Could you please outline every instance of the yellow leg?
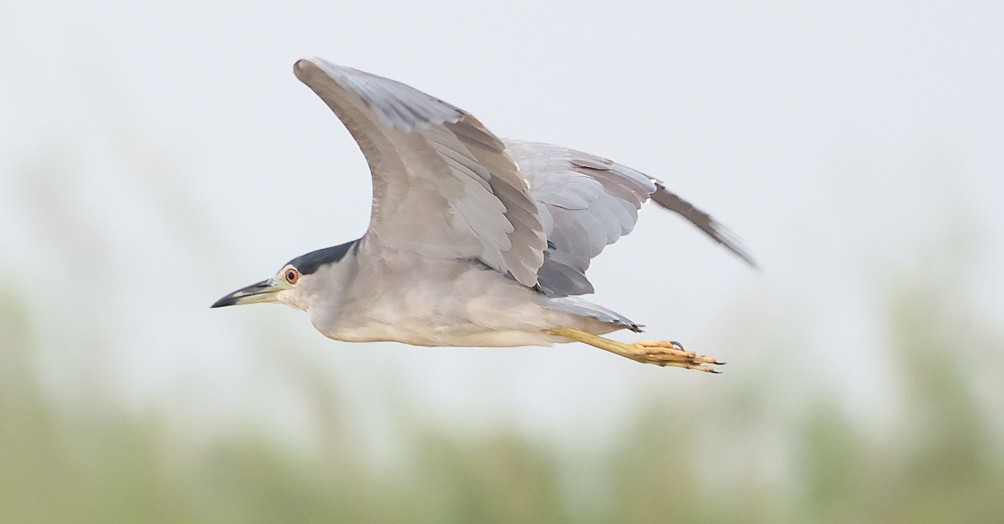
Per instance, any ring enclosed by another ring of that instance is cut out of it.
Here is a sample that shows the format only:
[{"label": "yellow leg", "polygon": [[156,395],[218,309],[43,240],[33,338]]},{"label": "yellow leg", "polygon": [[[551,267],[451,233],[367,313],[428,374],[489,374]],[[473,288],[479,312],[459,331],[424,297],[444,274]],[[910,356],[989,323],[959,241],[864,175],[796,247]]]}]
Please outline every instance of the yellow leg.
[{"label": "yellow leg", "polygon": [[544,331],[549,335],[558,336],[581,342],[639,362],[654,364],[661,366],[670,366],[716,373],[721,373],[708,365],[721,365],[725,363],[709,357],[700,356],[693,352],[684,350],[679,343],[664,341],[641,341],[633,343],[624,343],[609,339],[577,329],[561,327]]}]

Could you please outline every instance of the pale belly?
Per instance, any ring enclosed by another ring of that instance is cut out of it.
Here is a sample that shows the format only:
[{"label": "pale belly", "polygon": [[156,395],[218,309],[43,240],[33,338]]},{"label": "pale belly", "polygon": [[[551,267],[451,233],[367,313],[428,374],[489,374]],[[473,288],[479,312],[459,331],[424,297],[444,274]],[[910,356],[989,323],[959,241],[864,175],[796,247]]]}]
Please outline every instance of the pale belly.
[{"label": "pale belly", "polygon": [[621,326],[564,311],[556,307],[554,301],[493,271],[457,261],[450,264],[438,264],[415,269],[423,278],[418,282],[403,273],[396,277],[383,272],[379,281],[361,279],[355,284],[350,307],[341,308],[336,314],[317,315],[310,311],[312,323],[322,333],[332,339],[354,342],[392,341],[421,346],[504,347],[536,345],[543,346],[569,341],[565,338],[548,335],[545,330],[561,327],[571,327],[598,334],[614,331]]}]

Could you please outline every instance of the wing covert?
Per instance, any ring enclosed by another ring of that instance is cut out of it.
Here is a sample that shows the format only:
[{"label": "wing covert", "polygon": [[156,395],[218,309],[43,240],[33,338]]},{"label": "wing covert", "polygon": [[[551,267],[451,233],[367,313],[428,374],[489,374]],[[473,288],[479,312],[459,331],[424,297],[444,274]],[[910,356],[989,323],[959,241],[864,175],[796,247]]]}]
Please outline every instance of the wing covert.
[{"label": "wing covert", "polygon": [[361,148],[373,176],[373,198],[370,227],[366,235],[387,247],[438,257],[475,258],[527,286],[537,285],[537,275],[547,246],[539,211],[515,162],[505,153],[505,144],[468,113],[452,105],[399,82],[346,67],[336,66],[318,58],[300,59],[293,68],[297,77],[317,94],[340,119]]},{"label": "wing covert", "polygon": [[507,151],[516,161],[530,185],[532,195],[541,205],[541,215],[549,245],[538,278],[540,289],[551,296],[564,296],[591,293],[594,289],[585,275],[591,260],[608,245],[631,232],[637,220],[640,207],[650,198],[659,205],[677,213],[755,268],[755,261],[730,232],[707,214],[668,190],[661,181],[610,160],[559,146],[506,139]]}]

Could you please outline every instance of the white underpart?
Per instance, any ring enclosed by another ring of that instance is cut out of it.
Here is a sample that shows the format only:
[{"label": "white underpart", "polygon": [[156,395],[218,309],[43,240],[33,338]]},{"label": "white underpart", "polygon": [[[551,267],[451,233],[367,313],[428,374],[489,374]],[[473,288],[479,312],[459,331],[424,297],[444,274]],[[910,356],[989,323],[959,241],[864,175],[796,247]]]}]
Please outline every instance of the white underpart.
[{"label": "white underpart", "polygon": [[422,346],[510,347],[567,342],[564,338],[547,335],[544,330],[560,327],[571,327],[598,334],[607,333],[624,327],[614,323],[602,321],[582,314],[591,311],[602,317],[607,310],[578,299],[549,298],[483,265],[462,260],[447,260],[423,257],[407,251],[376,249],[364,238],[358,253],[351,253],[338,263],[323,266],[314,274],[303,277],[300,285],[283,299],[285,303],[306,310],[315,328],[329,338],[350,342],[393,341]]},{"label": "white underpart", "polygon": [[593,292],[585,274],[591,259],[634,227],[639,207],[650,198],[683,216],[743,257],[743,253],[709,216],[668,191],[655,179],[607,159],[557,146],[499,139],[468,112],[402,83],[314,58],[297,61],[294,74],[315,92],[341,120],[357,142],[370,167],[373,183],[373,202],[370,227],[356,249],[342,259],[303,276],[295,288],[282,293],[278,300],[308,312],[315,327],[328,337],[348,341],[391,341],[430,346],[503,346],[544,345],[567,340],[545,334],[546,330],[565,326],[599,334],[631,326],[629,319],[573,296]]}]

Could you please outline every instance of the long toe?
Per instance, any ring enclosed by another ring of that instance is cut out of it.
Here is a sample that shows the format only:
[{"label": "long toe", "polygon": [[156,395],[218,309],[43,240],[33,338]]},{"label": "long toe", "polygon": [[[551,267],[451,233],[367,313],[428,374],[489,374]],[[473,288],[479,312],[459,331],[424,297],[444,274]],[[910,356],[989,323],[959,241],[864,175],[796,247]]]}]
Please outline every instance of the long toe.
[{"label": "long toe", "polygon": [[649,363],[664,366],[670,366],[716,373],[720,372],[710,366],[719,366],[725,363],[714,358],[696,354],[692,351],[683,350],[679,343],[666,341],[640,341],[630,345],[630,357],[640,362]]}]

